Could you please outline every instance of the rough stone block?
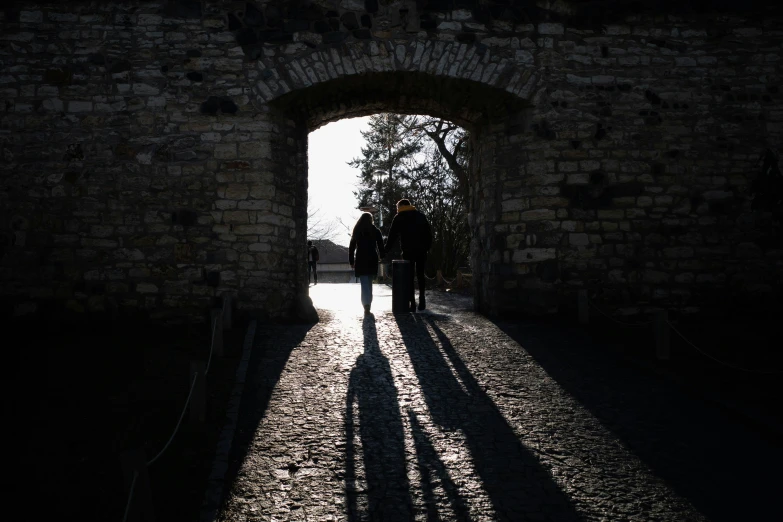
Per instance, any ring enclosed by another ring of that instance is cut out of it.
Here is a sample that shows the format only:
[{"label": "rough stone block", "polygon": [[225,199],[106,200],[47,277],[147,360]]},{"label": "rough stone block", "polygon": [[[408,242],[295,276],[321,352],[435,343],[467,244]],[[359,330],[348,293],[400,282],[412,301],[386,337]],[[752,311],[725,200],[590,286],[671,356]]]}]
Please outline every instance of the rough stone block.
[{"label": "rough stone block", "polygon": [[589,184],[590,180],[590,175],[587,173],[577,173],[573,174],[568,174],[566,178],[566,183],[569,185],[585,185]]},{"label": "rough stone block", "polygon": [[[215,205],[217,209],[224,210],[228,210],[238,208],[238,202],[233,199],[228,200],[226,199],[223,199],[215,201]],[[225,190],[224,190],[220,197],[225,197]]]},{"label": "rough stone block", "polygon": [[580,85],[591,85],[593,80],[589,77],[579,76],[572,74],[566,74],[566,80],[569,84]]},{"label": "rough stone block", "polygon": [[573,246],[587,246],[590,242],[587,233],[569,233],[569,244]]},{"label": "rough stone block", "polygon": [[559,172],[570,173],[578,171],[578,163],[574,161],[559,161],[557,167]]},{"label": "rough stone block", "polygon": [[530,65],[534,63],[535,59],[531,52],[523,49],[515,51],[515,58],[517,63],[524,65]]},{"label": "rough stone block", "polygon": [[626,35],[631,34],[631,30],[630,26],[624,25],[616,25],[610,24],[605,26],[604,30],[606,35],[611,36],[622,35]]},{"label": "rough stone block", "polygon": [[606,219],[615,220],[622,220],[625,216],[625,211],[621,209],[598,209],[597,214],[598,218],[602,220]]},{"label": "rough stone block", "polygon": [[[255,184],[250,187],[250,196],[255,199],[269,199],[273,198],[276,192],[274,185],[268,184]],[[264,210],[263,208],[258,210]]]},{"label": "rough stone block", "polygon": [[560,35],[564,34],[564,28],[563,24],[557,23],[540,23],[537,28],[539,34],[552,35]]},{"label": "rough stone block", "polygon": [[587,171],[595,171],[600,169],[601,165],[599,161],[595,160],[584,160],[579,162],[579,166],[580,170]]},{"label": "rough stone block", "polygon": [[250,190],[248,184],[228,184],[225,188],[222,194],[223,197],[230,200],[242,200],[247,199]]},{"label": "rough stone block", "polygon": [[216,143],[222,141],[222,135],[217,132],[209,132],[207,133],[202,133],[200,137],[202,142],[209,142]]},{"label": "rough stone block", "polygon": [[538,210],[533,210],[521,212],[519,217],[523,221],[553,220],[556,219],[556,214],[555,210],[547,209],[536,209]]},{"label": "rough stone block", "polygon": [[698,65],[698,63],[695,58],[689,57],[674,57],[676,67],[694,67]]},{"label": "rough stone block", "polygon": [[739,36],[745,38],[751,38],[760,36],[763,34],[763,30],[759,28],[749,27],[743,28],[734,28],[732,31],[734,35]]},{"label": "rough stone block", "polygon": [[19,14],[19,21],[22,23],[43,23],[43,11],[21,11]]},{"label": "rough stone block", "polygon": [[250,141],[252,142],[240,143],[239,146],[239,157],[245,159],[253,159],[264,158],[271,159],[271,147],[268,142],[260,141]]},{"label": "rough stone block", "polygon": [[237,143],[220,143],[215,145],[213,154],[216,159],[237,159]]},{"label": "rough stone block", "polygon": [[155,284],[143,282],[139,282],[141,283],[137,283],[135,288],[136,292],[144,294],[155,294],[159,292],[158,288]]},{"label": "rough stone block", "polygon": [[91,112],[93,109],[93,103],[89,101],[68,101],[68,112],[80,113],[87,112]]},{"label": "rough stone block", "polygon": [[527,180],[530,185],[552,185],[560,183],[565,179],[565,174],[540,174],[538,175],[527,176]]},{"label": "rough stone block", "polygon": [[161,24],[163,19],[160,15],[150,14],[139,14],[137,17],[137,22],[139,26],[157,25]]},{"label": "rough stone block", "polygon": [[501,208],[503,212],[525,210],[528,208],[527,199],[512,199],[501,202]]},{"label": "rough stone block", "polygon": [[458,21],[444,21],[438,24],[437,29],[443,31],[460,31],[462,28],[462,24]]},{"label": "rough stone block", "polygon": [[239,235],[270,235],[274,233],[275,227],[269,224],[255,224],[253,225],[238,225],[234,227],[234,234]]},{"label": "rough stone block", "polygon": [[77,22],[79,19],[79,15],[72,13],[64,13],[49,12],[47,15],[48,19],[53,22]]},{"label": "rough stone block", "polygon": [[527,248],[525,249],[515,251],[512,258],[513,262],[518,263],[530,263],[548,260],[551,259],[556,259],[557,253],[555,248]]},{"label": "rough stone block", "polygon": [[249,218],[248,211],[240,210],[242,211],[225,211],[223,214],[223,222],[229,224],[245,224],[249,223]]},{"label": "rough stone block", "polygon": [[267,242],[255,242],[248,245],[248,250],[252,252],[271,252],[272,248],[271,244]]}]

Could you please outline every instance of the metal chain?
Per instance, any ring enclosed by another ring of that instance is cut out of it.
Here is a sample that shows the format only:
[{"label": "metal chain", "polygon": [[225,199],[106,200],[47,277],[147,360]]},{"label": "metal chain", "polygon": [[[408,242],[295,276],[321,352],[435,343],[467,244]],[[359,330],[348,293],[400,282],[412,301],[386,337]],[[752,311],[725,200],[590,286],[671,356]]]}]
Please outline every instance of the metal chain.
[{"label": "metal chain", "polygon": [[159,453],[149,461],[147,462],[147,466],[151,466],[165,451],[169,446],[177,432],[183,419],[188,406],[192,396],[193,390],[195,386],[196,381],[198,377],[198,372],[195,372],[193,378],[192,385],[191,383],[190,391],[181,414],[173,432],[167,443]]},{"label": "metal chain", "polygon": [[602,310],[592,303],[592,301],[588,299],[588,303],[595,309],[600,313],[611,320],[619,324],[627,326],[638,327],[646,326],[651,324],[655,321],[651,321],[639,323],[632,323],[621,321],[613,317],[602,311]]},{"label": "metal chain", "polygon": [[139,474],[137,470],[134,470],[132,482],[131,482],[129,494],[123,518],[123,522],[127,521],[128,514],[129,514],[136,482]]},{"label": "metal chain", "polygon": [[[174,430],[166,444],[156,456],[149,460],[146,464],[149,467],[162,456],[173,440],[181,424],[188,407],[198,376],[198,372],[195,372],[193,378],[187,399]],[[214,349],[214,343],[218,319],[222,317],[222,313],[215,318],[213,324],[210,351],[206,368],[204,374],[204,378],[208,374]],[[134,471],[134,475],[131,484],[123,522],[126,521],[130,508],[136,482],[138,475],[138,471]]]},{"label": "metal chain", "polygon": [[749,369],[731,364],[716,358],[713,356],[705,352],[689,340],[667,320],[666,322],[677,335],[698,352],[716,362],[724,366],[749,373],[768,374],[779,374],[783,373],[781,370],[765,371]]},{"label": "metal chain", "polygon": [[210,352],[208,358],[208,360],[205,371],[205,376],[208,374],[211,362],[214,345],[215,336],[218,318],[222,318],[222,314],[218,314],[213,323],[212,336],[211,341]]}]

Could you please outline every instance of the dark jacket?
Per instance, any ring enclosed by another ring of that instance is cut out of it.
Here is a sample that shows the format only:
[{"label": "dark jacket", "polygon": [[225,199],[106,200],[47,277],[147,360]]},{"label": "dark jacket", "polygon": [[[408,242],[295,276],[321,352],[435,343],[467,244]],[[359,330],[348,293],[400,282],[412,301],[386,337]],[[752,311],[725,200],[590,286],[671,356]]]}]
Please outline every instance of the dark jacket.
[{"label": "dark jacket", "polygon": [[393,246],[399,236],[403,255],[408,256],[415,257],[426,254],[430,249],[432,241],[431,229],[426,217],[412,206],[403,206],[398,209],[398,212],[393,219],[385,246],[387,252]]},{"label": "dark jacket", "polygon": [[369,235],[357,238],[352,236],[349,246],[349,263],[355,266],[355,277],[366,275],[377,276],[378,271],[379,257],[384,257],[384,250],[382,234],[374,225]]}]

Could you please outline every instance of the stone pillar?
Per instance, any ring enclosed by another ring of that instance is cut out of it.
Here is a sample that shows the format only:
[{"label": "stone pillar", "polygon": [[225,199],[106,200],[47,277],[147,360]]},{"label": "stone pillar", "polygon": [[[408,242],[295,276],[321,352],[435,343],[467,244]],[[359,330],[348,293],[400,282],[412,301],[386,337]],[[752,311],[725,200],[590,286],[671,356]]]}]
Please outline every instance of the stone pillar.
[{"label": "stone pillar", "polygon": [[518,155],[504,125],[493,125],[482,128],[476,134],[472,170],[469,223],[472,232],[471,255],[473,274],[474,303],[476,310],[489,315],[497,315],[517,307],[516,283],[517,268],[508,254],[503,252],[505,232],[509,230],[509,218],[518,219],[518,212],[506,212],[502,203],[503,186],[508,179],[517,179],[520,166]]},{"label": "stone pillar", "polygon": [[233,225],[232,231],[246,247],[239,260],[242,268],[236,306],[262,318],[312,318],[314,311],[306,302],[307,292],[306,249],[307,189],[307,129],[304,124],[286,117],[283,111],[271,106],[263,106],[260,110],[255,140],[240,143],[238,147],[238,159],[253,166],[232,189],[239,199],[237,218],[247,222]]}]

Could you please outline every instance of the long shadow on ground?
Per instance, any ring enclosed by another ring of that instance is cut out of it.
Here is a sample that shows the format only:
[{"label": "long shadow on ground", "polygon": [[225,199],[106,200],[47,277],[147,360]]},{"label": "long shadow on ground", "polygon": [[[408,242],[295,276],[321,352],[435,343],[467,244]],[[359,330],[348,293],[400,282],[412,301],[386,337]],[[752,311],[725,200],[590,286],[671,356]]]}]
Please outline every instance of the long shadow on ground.
[{"label": "long shadow on ground", "polygon": [[[365,520],[369,514],[370,520],[412,520],[413,510],[406,467],[404,430],[389,360],[380,351],[374,317],[366,314],[363,321],[364,353],[358,357],[350,375],[345,409],[346,451],[346,467],[345,482],[348,519],[352,521]],[[363,465],[367,487],[362,486],[357,472],[361,467],[354,443],[358,421],[358,436],[361,441]]]},{"label": "long shadow on ground", "polygon": [[[438,329],[438,347],[430,334],[428,325],[436,327],[440,317],[413,314],[394,316],[415,371],[433,421],[447,430],[460,430],[464,436],[474,467],[491,502],[498,521],[524,521],[531,515],[550,520],[566,521],[581,520],[571,502],[540,464],[538,459],[521,443],[494,403],[477,382],[457,353],[446,335]],[[432,463],[424,470],[425,501],[432,494],[426,490],[430,475],[443,471],[427,457],[433,455],[428,449],[420,431],[414,435],[419,460]],[[456,490],[444,484],[455,512],[466,520],[465,508],[455,496]],[[415,431],[418,424],[412,417],[412,425]],[[431,519],[437,519],[437,514],[429,513]],[[452,367],[458,376],[461,384],[452,372]]]},{"label": "long shadow on ground", "polygon": [[782,440],[754,430],[714,405],[688,394],[676,386],[619,360],[596,345],[584,331],[562,324],[496,322],[497,326],[518,343],[569,394],[576,399],[657,475],[708,518],[715,521],[770,520],[772,514],[779,511],[780,480],[779,471],[783,465]]}]

